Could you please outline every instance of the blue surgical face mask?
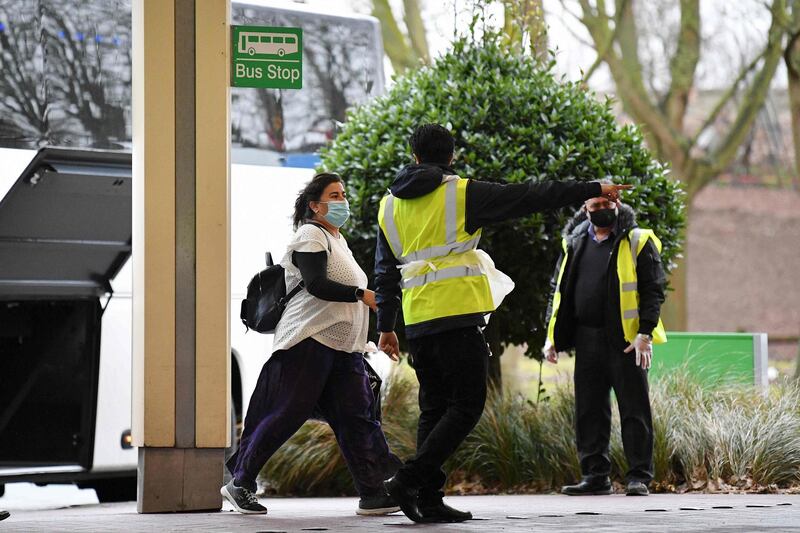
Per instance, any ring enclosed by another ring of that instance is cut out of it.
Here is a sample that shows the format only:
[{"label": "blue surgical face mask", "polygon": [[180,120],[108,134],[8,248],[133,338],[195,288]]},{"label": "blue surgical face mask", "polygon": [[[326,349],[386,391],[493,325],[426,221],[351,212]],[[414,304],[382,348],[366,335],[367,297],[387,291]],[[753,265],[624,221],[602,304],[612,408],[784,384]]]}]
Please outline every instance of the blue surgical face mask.
[{"label": "blue surgical face mask", "polygon": [[350,212],[349,204],[347,200],[342,201],[320,202],[327,204],[328,210],[324,217],[329,223],[338,228],[342,227],[349,218]]}]

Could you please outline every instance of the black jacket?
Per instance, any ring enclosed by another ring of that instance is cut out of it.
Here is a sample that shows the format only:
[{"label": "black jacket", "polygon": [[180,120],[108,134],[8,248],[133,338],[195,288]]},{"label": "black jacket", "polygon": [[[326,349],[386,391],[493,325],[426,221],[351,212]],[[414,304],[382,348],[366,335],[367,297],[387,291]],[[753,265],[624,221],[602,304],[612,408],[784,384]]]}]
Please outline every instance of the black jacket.
[{"label": "black jacket", "polygon": [[[575,325],[573,304],[576,273],[573,267],[579,259],[589,238],[588,229],[590,223],[585,213],[579,210],[565,227],[564,234],[567,240],[567,253],[568,257],[562,280],[561,303],[554,333],[555,348],[560,351],[565,351],[574,347],[574,333]],[[636,268],[639,298],[639,333],[651,334],[658,322],[663,301],[666,281],[659,252],[652,240],[648,240],[643,250],[638,256]],[[613,232],[614,238],[613,252],[609,258],[607,274],[608,284],[605,311],[603,319],[608,339],[613,347],[622,350],[627,344],[624,338],[620,315],[619,280],[616,269],[619,246],[630,230],[637,227],[633,210],[629,206],[622,204]],[[546,316],[548,324],[552,313],[552,302],[563,256],[563,252],[557,262],[551,285],[551,296]]]},{"label": "black jacket", "polygon": [[[553,209],[579,203],[601,194],[601,185],[596,182],[580,182],[571,180],[562,182],[550,181],[513,184],[500,184],[470,180],[466,192],[465,230],[471,234],[486,225],[524,216],[546,209]],[[393,254],[381,229],[377,239],[375,267],[376,300],[378,307],[377,327],[380,332],[394,331],[401,304],[401,297],[399,261]],[[406,199],[421,197],[432,192],[441,185],[443,176],[457,174],[445,165],[413,164],[402,168],[389,189],[396,198]],[[484,314],[479,313],[444,318],[407,326],[405,332],[407,338],[414,338],[468,326],[485,326]]]}]

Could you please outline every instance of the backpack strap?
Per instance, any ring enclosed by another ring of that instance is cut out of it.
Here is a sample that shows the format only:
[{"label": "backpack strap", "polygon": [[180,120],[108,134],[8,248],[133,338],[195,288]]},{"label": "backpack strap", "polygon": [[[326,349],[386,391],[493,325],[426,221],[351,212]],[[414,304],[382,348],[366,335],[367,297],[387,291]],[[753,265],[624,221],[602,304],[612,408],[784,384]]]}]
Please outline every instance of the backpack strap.
[{"label": "backpack strap", "polygon": [[[286,303],[299,292],[304,288],[304,283],[301,277],[301,280],[298,285],[293,288],[281,301],[282,305]],[[307,221],[304,223],[318,227],[322,232],[326,239],[328,246],[328,252],[329,256],[332,252],[331,242],[328,236],[328,233],[324,226],[316,222],[311,221]]]},{"label": "backpack strap", "polygon": [[329,238],[327,229],[321,224],[313,221],[307,220],[306,223],[317,227],[321,230],[326,239],[328,246],[328,254],[332,253],[332,248],[330,238]]},{"label": "backpack strap", "polygon": [[280,300],[281,305],[285,305],[292,298],[304,288],[304,283],[301,278],[300,283],[296,286],[287,294]]}]

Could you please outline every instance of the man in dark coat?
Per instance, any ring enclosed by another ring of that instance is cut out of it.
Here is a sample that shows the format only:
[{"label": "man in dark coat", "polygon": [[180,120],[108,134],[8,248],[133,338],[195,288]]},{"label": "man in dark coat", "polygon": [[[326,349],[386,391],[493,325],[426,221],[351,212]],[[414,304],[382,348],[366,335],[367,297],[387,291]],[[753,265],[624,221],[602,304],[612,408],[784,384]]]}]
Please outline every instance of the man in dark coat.
[{"label": "man in dark coat", "polygon": [[[563,487],[562,493],[569,495],[607,494],[611,493],[609,447],[611,419],[610,390],[614,390],[619,407],[623,443],[628,465],[626,494],[631,495],[648,495],[647,487],[653,476],[652,454],[653,434],[647,375],[652,355],[652,341],[664,342],[666,338],[659,317],[664,297],[665,277],[660,258],[660,242],[651,231],[638,229],[633,210],[620,202],[598,197],[586,201],[566,227],[564,233],[564,250],[557,263],[552,285],[553,291],[548,312],[548,339],[542,352],[548,361],[556,364],[559,352],[575,349],[576,441],[583,479],[577,484]],[[620,280],[620,272],[629,272],[630,279]]]}]

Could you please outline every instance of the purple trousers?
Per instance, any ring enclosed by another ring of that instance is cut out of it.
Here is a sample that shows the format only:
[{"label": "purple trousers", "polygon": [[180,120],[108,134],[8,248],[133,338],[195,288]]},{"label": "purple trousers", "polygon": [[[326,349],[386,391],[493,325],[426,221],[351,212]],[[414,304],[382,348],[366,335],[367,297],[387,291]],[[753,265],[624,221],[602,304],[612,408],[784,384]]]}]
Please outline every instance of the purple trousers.
[{"label": "purple trousers", "polygon": [[310,338],[286,350],[276,351],[263,367],[250,401],[238,450],[226,463],[238,486],[255,490],[257,476],[266,462],[302,425],[315,412],[321,413],[332,428],[359,495],[363,497],[384,493],[382,482],[393,475],[402,463],[389,449],[380,423],[373,415],[374,398],[365,369],[363,354],[335,351]]}]

